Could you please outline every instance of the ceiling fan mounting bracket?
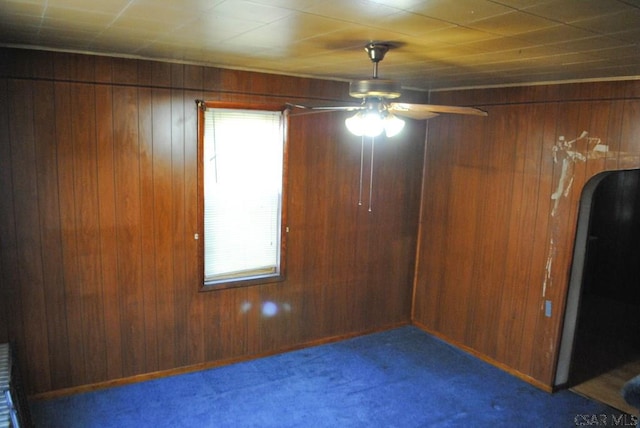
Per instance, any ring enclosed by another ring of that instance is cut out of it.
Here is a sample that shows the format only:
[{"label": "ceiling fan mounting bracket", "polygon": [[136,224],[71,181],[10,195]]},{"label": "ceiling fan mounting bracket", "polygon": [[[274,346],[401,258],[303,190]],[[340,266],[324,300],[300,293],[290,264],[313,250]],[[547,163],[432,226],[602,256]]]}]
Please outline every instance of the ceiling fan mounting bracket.
[{"label": "ceiling fan mounting bracket", "polygon": [[383,60],[386,54],[391,47],[391,45],[387,43],[371,42],[365,46],[365,50],[372,62],[377,63]]},{"label": "ceiling fan mounting bracket", "polygon": [[378,79],[378,63],[383,60],[385,55],[392,46],[388,43],[374,42],[370,42],[364,48],[373,64],[373,79]]},{"label": "ceiling fan mounting bracket", "polygon": [[372,79],[351,81],[349,91],[350,96],[360,99],[374,98],[387,99],[394,99],[401,96],[401,85],[395,81],[382,79],[378,79],[378,63],[383,60],[386,53],[393,47],[390,43],[378,42],[370,42],[364,48],[373,64],[373,74]]}]

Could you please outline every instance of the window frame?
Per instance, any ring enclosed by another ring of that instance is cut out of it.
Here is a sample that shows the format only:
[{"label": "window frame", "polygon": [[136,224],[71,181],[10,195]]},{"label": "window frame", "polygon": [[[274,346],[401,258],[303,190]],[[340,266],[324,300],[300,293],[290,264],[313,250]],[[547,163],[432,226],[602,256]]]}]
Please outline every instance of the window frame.
[{"label": "window frame", "polygon": [[[211,291],[223,289],[242,287],[281,282],[286,279],[286,254],[287,244],[286,237],[288,232],[287,219],[288,160],[289,110],[286,105],[278,104],[260,103],[262,104],[222,101],[213,101],[195,100],[198,108],[197,153],[198,207],[198,246],[198,264],[200,283],[199,287],[200,291]],[[204,171],[204,151],[205,111],[209,108],[247,110],[280,111],[283,116],[283,145],[282,188],[281,201],[279,271],[273,274],[256,277],[246,277],[232,278],[216,281],[206,281],[204,269],[205,250],[204,223],[204,196],[205,192]]]}]

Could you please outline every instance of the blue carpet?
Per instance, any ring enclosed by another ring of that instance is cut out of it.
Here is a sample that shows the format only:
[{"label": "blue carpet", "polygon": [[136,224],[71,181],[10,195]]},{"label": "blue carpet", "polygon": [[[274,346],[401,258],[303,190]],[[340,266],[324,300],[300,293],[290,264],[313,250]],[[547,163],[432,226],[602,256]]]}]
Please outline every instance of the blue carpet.
[{"label": "blue carpet", "polygon": [[382,427],[573,427],[604,418],[611,424],[624,421],[625,414],[567,391],[548,394],[413,327],[402,328],[218,368],[45,401],[32,401],[32,416],[37,427]]}]

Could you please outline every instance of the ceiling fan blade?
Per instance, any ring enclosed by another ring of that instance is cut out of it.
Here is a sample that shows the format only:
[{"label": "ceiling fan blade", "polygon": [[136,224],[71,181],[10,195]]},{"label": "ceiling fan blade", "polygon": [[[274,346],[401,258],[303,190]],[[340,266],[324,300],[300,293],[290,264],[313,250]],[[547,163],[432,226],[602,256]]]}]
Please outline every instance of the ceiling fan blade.
[{"label": "ceiling fan blade", "polygon": [[400,109],[391,105],[388,107],[388,111],[398,116],[407,117],[405,118],[420,120],[429,119],[438,116],[439,114],[435,112],[425,110],[419,111],[411,109],[412,110],[406,109]]},{"label": "ceiling fan blade", "polygon": [[489,113],[476,108],[468,107],[421,104],[397,103],[390,103],[388,107],[389,111],[397,115],[419,120],[434,117],[441,113],[463,114],[470,115],[487,116]]},{"label": "ceiling fan blade", "polygon": [[286,105],[290,107],[308,110],[334,111],[353,111],[362,109],[364,107],[360,104],[340,105],[309,105],[303,104],[287,103]]}]

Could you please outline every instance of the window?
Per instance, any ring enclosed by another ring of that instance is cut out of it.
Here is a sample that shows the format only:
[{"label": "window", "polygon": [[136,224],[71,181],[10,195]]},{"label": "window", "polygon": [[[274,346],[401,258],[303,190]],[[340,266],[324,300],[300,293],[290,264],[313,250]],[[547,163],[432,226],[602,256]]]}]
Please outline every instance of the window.
[{"label": "window", "polygon": [[200,143],[201,195],[203,210],[201,229],[205,232],[201,242],[204,285],[218,288],[281,280],[284,274],[283,198],[285,162],[285,116],[282,110],[245,108],[230,108],[218,103],[200,103],[201,133]]}]

